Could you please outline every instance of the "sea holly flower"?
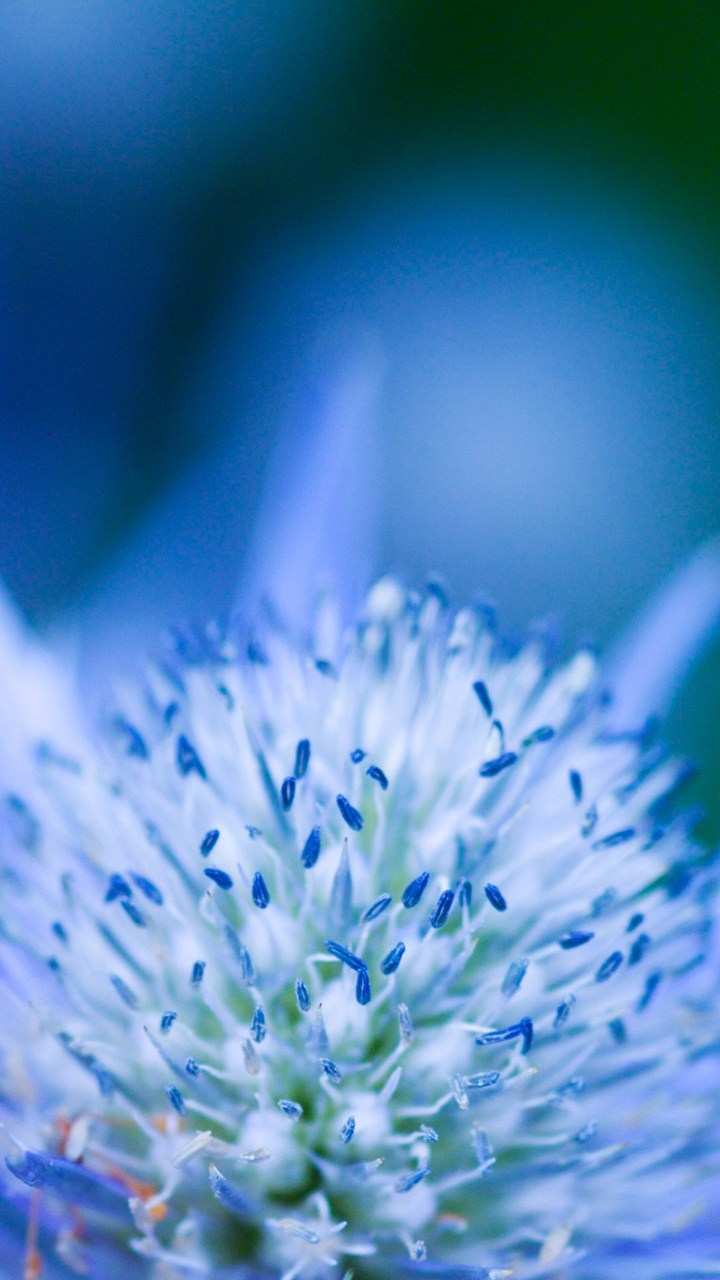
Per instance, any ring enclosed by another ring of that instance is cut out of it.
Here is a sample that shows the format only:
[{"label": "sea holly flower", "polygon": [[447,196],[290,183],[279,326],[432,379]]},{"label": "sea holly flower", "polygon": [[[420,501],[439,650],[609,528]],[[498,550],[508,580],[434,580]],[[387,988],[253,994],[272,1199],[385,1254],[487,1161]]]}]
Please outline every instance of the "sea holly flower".
[{"label": "sea holly flower", "polygon": [[621,726],[590,652],[553,664],[540,633],[510,649],[485,608],[451,609],[437,585],[415,594],[386,579],[375,586],[349,629],[325,598],[301,637],[271,617],[250,636],[213,627],[176,634],[173,648],[124,694],[97,740],[67,748],[56,732],[4,800],[0,930],[0,1105],[7,1256],[25,1256],[25,1276],[275,1277],[437,1277],[447,1280],[553,1277],[604,1280],[632,1272],[641,1280],[711,1274],[719,1261],[710,1226],[719,1185],[717,872],[693,843],[690,823],[669,801],[684,774],[645,725]]}]

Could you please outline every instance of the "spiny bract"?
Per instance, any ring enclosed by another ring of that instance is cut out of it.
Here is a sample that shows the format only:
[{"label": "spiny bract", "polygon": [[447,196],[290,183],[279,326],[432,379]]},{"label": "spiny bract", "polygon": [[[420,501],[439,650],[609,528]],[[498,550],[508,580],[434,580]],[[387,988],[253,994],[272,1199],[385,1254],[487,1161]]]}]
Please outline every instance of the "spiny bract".
[{"label": "spiny bract", "polygon": [[663,801],[682,773],[644,734],[613,734],[593,659],[586,651],[553,670],[537,636],[513,653],[499,641],[484,609],[450,612],[437,588],[414,595],[385,580],[373,590],[355,630],[343,634],[327,601],[318,609],[313,637],[300,643],[270,621],[250,644],[234,644],[212,629],[179,643],[114,716],[101,750],[70,760],[59,743],[37,748],[35,789],[6,797],[0,937],[2,1008],[0,1098],[8,1240],[26,1222],[26,1275],[284,1277],[464,1277],[642,1277],[701,1275],[702,1229],[718,1177],[718,1104],[711,1077],[719,1040],[708,954],[714,881],[691,844],[688,821],[663,817]]}]

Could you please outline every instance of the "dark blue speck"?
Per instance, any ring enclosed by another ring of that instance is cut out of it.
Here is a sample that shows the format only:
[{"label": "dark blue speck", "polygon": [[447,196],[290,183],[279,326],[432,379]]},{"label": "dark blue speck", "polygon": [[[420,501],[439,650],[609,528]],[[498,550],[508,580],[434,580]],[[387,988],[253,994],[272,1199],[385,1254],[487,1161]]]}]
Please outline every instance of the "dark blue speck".
[{"label": "dark blue speck", "polygon": [[623,953],[619,951],[614,951],[606,958],[600,966],[595,975],[596,982],[603,982],[609,979],[617,970],[623,962]]},{"label": "dark blue speck", "polygon": [[402,903],[405,908],[410,909],[418,904],[429,882],[430,874],[428,871],[424,871],[408,884],[402,894]]},{"label": "dark blue speck", "polygon": [[205,780],[207,776],[204,764],[186,735],[182,734],[178,736],[176,751],[176,760],[178,769],[182,776],[187,776],[194,771],[201,778]]},{"label": "dark blue speck", "polygon": [[389,785],[388,778],[382,769],[376,765],[371,765],[366,771],[367,776],[378,782],[378,783],[383,790],[387,790]]},{"label": "dark blue speck", "polygon": [[266,883],[262,875],[259,871],[254,874],[252,885],[252,895],[255,905],[261,909],[265,909],[269,905],[270,899],[270,894]]},{"label": "dark blue speck", "polygon": [[641,933],[634,939],[629,951],[628,960],[628,964],[631,966],[640,962],[644,956],[651,942],[649,935],[645,933]]},{"label": "dark blue speck", "polygon": [[583,793],[583,784],[582,777],[579,771],[571,769],[568,775],[571,790],[576,804],[580,803]]},{"label": "dark blue speck", "polygon": [[359,972],[367,967],[364,961],[358,956],[347,948],[344,944],[331,940],[326,940],[326,950],[335,958],[345,964],[355,972]]},{"label": "dark blue speck", "polygon": [[483,681],[479,680],[473,683],[473,689],[480,703],[488,718],[491,718],[493,713],[493,704],[486,685]]},{"label": "dark blue speck", "polygon": [[218,885],[218,887],[224,890],[231,890],[233,883],[232,879],[224,870],[214,867],[208,867],[204,869],[204,875]]},{"label": "dark blue speck", "polygon": [[108,888],[105,895],[105,901],[110,902],[120,897],[130,898],[133,893],[126,879],[120,873],[113,873],[110,877]]},{"label": "dark blue speck", "polygon": [[161,892],[153,882],[143,875],[133,873],[132,878],[135,884],[149,901],[157,905],[162,905],[164,900]]},{"label": "dark blue speck", "polygon": [[145,919],[139,910],[132,902],[124,898],[121,901],[121,905],[128,916],[137,927],[145,927],[146,923]]},{"label": "dark blue speck", "polygon": [[565,950],[573,949],[582,946],[588,942],[594,937],[594,933],[589,931],[571,930],[566,934],[561,936],[558,941],[561,948]]},{"label": "dark blue speck", "polygon": [[363,919],[366,922],[374,920],[384,913],[391,904],[393,898],[388,894],[383,894],[374,901],[367,909],[364,914]]},{"label": "dark blue speck", "polygon": [[307,838],[301,854],[301,859],[302,863],[306,869],[310,869],[317,863],[321,848],[321,832],[319,827],[313,827]]},{"label": "dark blue speck", "polygon": [[503,913],[507,908],[507,903],[505,897],[497,886],[491,883],[487,883],[484,887],[484,891],[487,899],[491,906],[496,910]]},{"label": "dark blue speck", "polygon": [[172,1106],[180,1115],[184,1115],[186,1110],[184,1099],[179,1089],[174,1085],[166,1086],[166,1094]]},{"label": "dark blue speck", "polygon": [[384,975],[389,976],[397,970],[401,962],[406,949],[404,942],[400,941],[389,951],[381,963],[381,970]]},{"label": "dark blue speck", "polygon": [[296,779],[301,779],[306,775],[309,764],[311,752],[311,745],[309,740],[306,738],[301,740],[297,743],[294,768],[294,775]]},{"label": "dark blue speck", "polygon": [[204,836],[200,845],[200,852],[203,857],[207,857],[216,845],[221,833],[218,829],[211,829]]},{"label": "dark blue speck", "polygon": [[627,842],[635,836],[635,828],[629,827],[605,836],[593,842],[591,848],[596,851],[612,848]]},{"label": "dark blue speck", "polygon": [[366,968],[364,967],[357,972],[356,985],[356,996],[357,1002],[361,1005],[367,1005],[371,999],[371,990],[369,976]]},{"label": "dark blue speck", "polygon": [[430,917],[430,925],[435,929],[441,928],[446,922],[454,900],[454,893],[450,888],[441,893]]},{"label": "dark blue speck", "polygon": [[493,759],[486,761],[480,768],[479,773],[481,777],[491,778],[496,776],[514,764],[517,760],[517,755],[513,752],[505,752]]},{"label": "dark blue speck", "polygon": [[359,832],[363,827],[364,823],[362,815],[350,802],[344,795],[338,794],[336,798],[338,808],[342,817],[348,826],[354,831]]}]

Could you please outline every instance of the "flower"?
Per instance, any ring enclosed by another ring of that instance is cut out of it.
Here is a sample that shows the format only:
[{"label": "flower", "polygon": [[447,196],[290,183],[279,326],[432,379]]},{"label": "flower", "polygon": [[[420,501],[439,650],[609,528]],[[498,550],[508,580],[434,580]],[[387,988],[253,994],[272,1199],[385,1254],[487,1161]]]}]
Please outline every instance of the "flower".
[{"label": "flower", "polygon": [[720,1180],[716,985],[715,870],[692,843],[691,824],[667,803],[685,770],[662,751],[649,728],[617,728],[591,653],[553,664],[540,632],[513,650],[499,638],[487,608],[450,609],[437,585],[417,594],[384,579],[370,593],[355,627],[343,629],[330,599],[321,601],[303,638],[271,617],[249,639],[214,628],[177,634],[173,651],[128,690],[97,741],[70,755],[58,740],[35,749],[33,778],[5,797],[0,954],[0,1111],[10,1240],[25,1230],[25,1275],[154,1276],[316,1277],[565,1278],[604,1280],[632,1272],[639,1280],[698,1275],[718,1260],[708,1223]]}]

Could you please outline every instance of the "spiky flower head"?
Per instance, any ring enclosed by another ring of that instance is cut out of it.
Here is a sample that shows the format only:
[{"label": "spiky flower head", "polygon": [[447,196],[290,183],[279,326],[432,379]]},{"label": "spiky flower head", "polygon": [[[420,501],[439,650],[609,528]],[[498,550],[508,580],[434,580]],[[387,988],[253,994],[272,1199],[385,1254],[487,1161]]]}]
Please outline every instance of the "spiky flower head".
[{"label": "spiky flower head", "polygon": [[706,1229],[718,1183],[717,976],[709,970],[714,881],[691,842],[688,821],[666,815],[664,801],[682,772],[645,733],[615,733],[590,653],[553,667],[539,635],[512,651],[500,642],[485,609],[450,611],[437,588],[414,595],[385,580],[374,589],[354,630],[342,632],[328,603],[318,609],[313,635],[300,641],[272,622],[242,645],[213,630],[179,638],[171,659],[152,669],[83,759],[68,756],[60,741],[37,748],[33,784],[5,798],[0,959],[2,1013],[0,1085],[8,1257],[16,1230],[26,1231],[25,1276],[314,1277],[570,1278],[700,1276],[718,1258]]}]

